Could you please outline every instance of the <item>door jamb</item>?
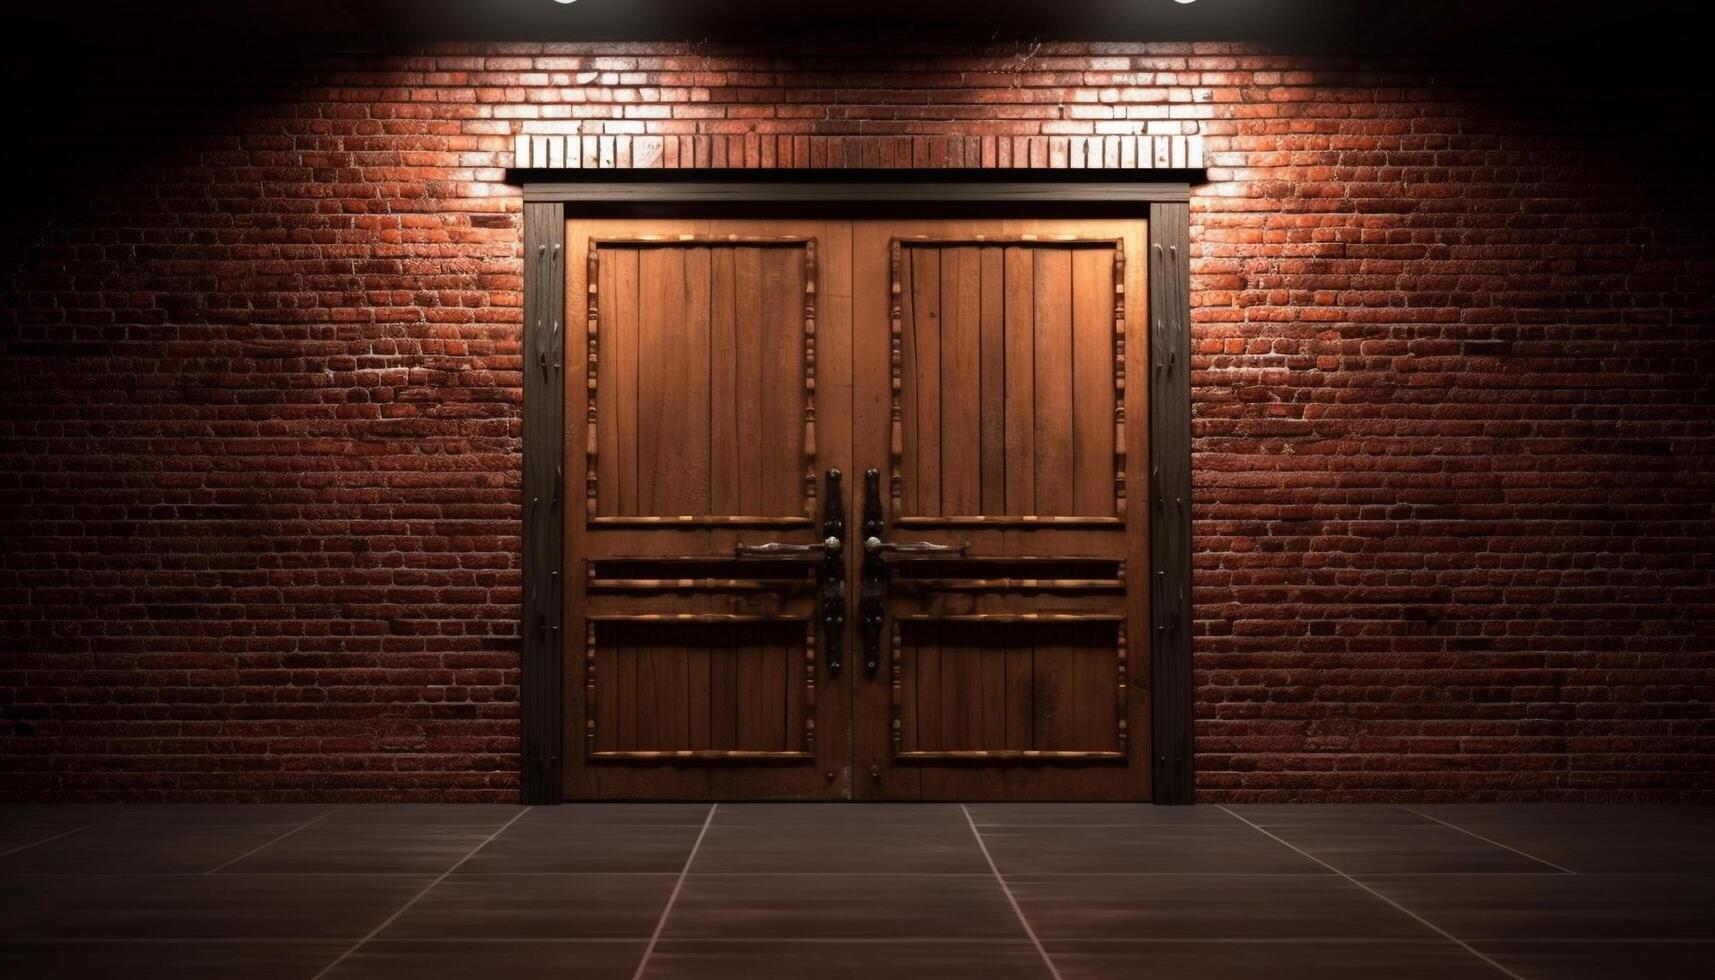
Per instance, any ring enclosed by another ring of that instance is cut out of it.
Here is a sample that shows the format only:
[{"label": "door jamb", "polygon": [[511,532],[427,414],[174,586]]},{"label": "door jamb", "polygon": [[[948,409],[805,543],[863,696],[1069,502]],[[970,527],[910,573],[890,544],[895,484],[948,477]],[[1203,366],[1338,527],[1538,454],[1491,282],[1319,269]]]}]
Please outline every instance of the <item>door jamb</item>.
[{"label": "door jamb", "polygon": [[1151,653],[1150,657],[1152,794],[1158,804],[1189,804],[1193,799],[1191,622],[1189,184],[1185,181],[1058,178],[1051,180],[994,180],[992,172],[936,171],[932,178],[918,173],[848,171],[830,174],[775,172],[764,180],[748,174],[702,173],[688,179],[661,181],[657,172],[604,172],[591,180],[567,180],[564,171],[515,171],[524,191],[523,482],[521,653],[521,803],[558,804],[562,793],[563,638],[565,467],[564,392],[567,336],[565,226],[568,213],[594,207],[737,203],[863,204],[914,203],[1077,205],[1100,207],[1107,214],[1147,214],[1150,348],[1149,416]]}]

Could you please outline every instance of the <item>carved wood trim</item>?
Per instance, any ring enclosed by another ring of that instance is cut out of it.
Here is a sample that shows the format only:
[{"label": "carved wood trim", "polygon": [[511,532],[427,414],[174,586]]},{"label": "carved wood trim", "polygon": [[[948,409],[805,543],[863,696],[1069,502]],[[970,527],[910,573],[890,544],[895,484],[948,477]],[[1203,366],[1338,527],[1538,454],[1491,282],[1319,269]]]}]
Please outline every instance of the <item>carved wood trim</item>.
[{"label": "carved wood trim", "polygon": [[902,638],[899,622],[896,617],[891,626],[890,643],[890,726],[892,750],[895,759],[903,755],[902,740],[902,658]]},{"label": "carved wood trim", "polygon": [[598,409],[599,312],[598,305],[599,263],[598,242],[591,240],[588,245],[586,277],[587,313],[586,336],[586,418],[585,422],[586,488],[586,519],[596,520],[598,502],[598,475],[597,471],[599,442],[597,425]]},{"label": "carved wood trim", "polygon": [[902,389],[902,337],[903,331],[902,296],[902,243],[896,237],[889,244],[890,280],[890,460],[889,513],[896,522],[900,518],[903,483],[902,464],[903,456]]},{"label": "carved wood trim", "polygon": [[806,519],[814,519],[817,511],[818,482],[815,463],[817,454],[815,391],[816,393],[816,336],[817,298],[816,285],[817,267],[815,238],[809,238],[804,241],[804,297],[803,326],[804,334],[803,381],[805,393],[803,451],[805,456],[804,493]]},{"label": "carved wood trim", "polygon": [[1046,761],[1094,761],[1101,760],[1118,761],[1126,758],[1126,752],[1113,750],[947,750],[943,751],[912,751],[895,753],[894,760],[902,762],[976,762],[980,763]]},{"label": "carved wood trim", "polygon": [[1046,525],[1060,527],[1119,527],[1124,525],[1123,517],[1066,515],[1025,515],[1003,516],[968,515],[950,515],[946,516],[909,516],[896,519],[893,525],[902,527],[919,526],[925,527],[940,526],[977,527],[981,526],[1010,527],[1037,525]]},{"label": "carved wood trim", "polygon": [[596,578],[590,577],[586,587],[589,591],[638,592],[741,591],[779,591],[808,589],[817,584],[811,579],[730,579],[708,578],[648,579]]},{"label": "carved wood trim", "polygon": [[1126,261],[1123,238],[1114,243],[1113,277],[1114,291],[1113,333],[1114,365],[1113,369],[1115,402],[1114,415],[1115,515],[1122,520],[1127,516],[1126,486],[1127,457],[1125,400],[1126,396],[1126,336],[1125,279]]},{"label": "carved wood trim", "polygon": [[603,516],[589,519],[588,524],[599,527],[655,527],[676,525],[691,526],[775,527],[811,527],[816,522],[810,517],[788,516],[733,515],[660,515],[656,516]]},{"label": "carved wood trim", "polygon": [[1125,587],[1124,579],[1046,579],[1024,578],[916,578],[900,577],[889,582],[893,587],[940,591],[1122,591]]}]

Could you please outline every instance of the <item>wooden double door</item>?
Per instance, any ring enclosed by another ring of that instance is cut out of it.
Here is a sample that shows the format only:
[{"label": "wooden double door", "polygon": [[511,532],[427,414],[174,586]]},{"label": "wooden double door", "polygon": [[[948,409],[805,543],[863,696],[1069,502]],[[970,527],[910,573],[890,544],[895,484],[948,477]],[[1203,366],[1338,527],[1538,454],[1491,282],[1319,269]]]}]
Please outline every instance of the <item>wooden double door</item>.
[{"label": "wooden double door", "polygon": [[[567,221],[567,488],[583,483],[584,507],[567,507],[564,794],[571,799],[1149,799],[1147,566],[1145,226],[1143,220],[758,220],[629,218]],[[575,368],[580,331],[588,346],[584,371]]]}]

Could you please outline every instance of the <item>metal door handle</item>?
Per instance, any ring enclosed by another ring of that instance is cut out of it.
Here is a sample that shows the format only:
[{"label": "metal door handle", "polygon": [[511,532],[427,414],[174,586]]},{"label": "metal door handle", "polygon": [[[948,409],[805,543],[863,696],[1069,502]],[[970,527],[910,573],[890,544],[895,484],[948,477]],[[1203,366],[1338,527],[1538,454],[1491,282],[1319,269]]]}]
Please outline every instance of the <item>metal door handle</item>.
[{"label": "metal door handle", "polygon": [[810,544],[792,544],[780,542],[768,542],[760,544],[740,544],[735,547],[736,557],[765,557],[785,555],[808,555],[839,552],[844,544],[839,538],[830,536],[821,542]]},{"label": "metal door handle", "polygon": [[734,556],[741,558],[762,558],[788,556],[820,556],[820,600],[826,665],[831,674],[838,674],[842,668],[845,633],[846,585],[846,564],[844,554],[845,521],[841,471],[830,467],[824,477],[826,486],[821,524],[822,542],[795,544],[780,542],[767,542],[759,544],[737,544]]},{"label": "metal door handle", "polygon": [[878,469],[870,468],[865,471],[865,495],[862,531],[865,536],[866,547],[863,560],[859,607],[860,624],[866,672],[873,677],[879,669],[881,641],[884,623],[889,571],[878,550],[867,547],[869,541],[879,542],[884,529]]},{"label": "metal door handle", "polygon": [[912,542],[887,542],[874,535],[865,539],[865,551],[871,554],[944,554],[963,557],[967,552],[970,544],[938,544],[926,541]]}]

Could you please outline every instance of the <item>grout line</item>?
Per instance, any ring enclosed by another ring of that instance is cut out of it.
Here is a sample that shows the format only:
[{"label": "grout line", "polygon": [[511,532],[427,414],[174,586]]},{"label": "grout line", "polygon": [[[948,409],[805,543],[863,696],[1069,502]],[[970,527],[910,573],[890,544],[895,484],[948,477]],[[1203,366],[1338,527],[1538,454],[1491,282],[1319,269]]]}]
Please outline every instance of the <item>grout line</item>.
[{"label": "grout line", "polygon": [[1526,980],[1524,978],[1453,934],[1379,891],[1337,868],[1332,864],[1309,853],[1230,809],[1223,804],[1215,807],[1268,837],[1336,873],[1351,883],[1402,912],[1446,938],[1513,980]]},{"label": "grout line", "polygon": [[534,808],[527,806],[479,843],[450,868],[427,884],[401,907],[312,977],[312,980],[320,980],[364,945],[397,920],[436,886],[451,876],[453,872]]},{"label": "grout line", "polygon": [[1005,879],[999,871],[978,829],[965,804],[960,804],[960,809],[964,814],[984,858],[1007,899],[1025,932],[1046,966],[1053,980],[1062,980],[1061,975],[1022,909]]},{"label": "grout line", "polygon": [[1569,875],[1578,874],[1570,869],[1530,854],[1522,850],[1473,832],[1450,822],[1418,810],[1409,806],[1400,806],[1405,811],[1424,818],[1476,839],[1511,852]]},{"label": "grout line", "polygon": [[[1011,873],[1011,879],[1094,878],[1246,878],[1279,879],[1300,877],[1327,878],[1330,872],[1241,871],[1237,872],[1186,871],[1091,872],[1024,871]],[[812,877],[824,878],[955,878],[990,877],[990,872],[907,871],[903,872],[800,872],[780,871],[758,872],[713,871],[691,873],[700,879],[719,878]],[[223,871],[222,877],[267,878],[309,877],[425,879],[433,872],[349,871]],[[515,871],[480,871],[454,874],[455,879],[557,877],[577,878],[642,877],[677,877],[678,872],[578,871],[529,872]],[[168,878],[206,875],[210,872],[6,871],[0,868],[0,882],[10,878]],[[1389,871],[1356,875],[1368,878],[1484,878],[1515,877],[1536,878],[1552,876],[1549,872],[1527,871],[1400,872]],[[1605,878],[1706,878],[1696,872],[1623,872],[1583,872],[1576,875],[1599,880]]]},{"label": "grout line", "polygon": [[671,912],[682,890],[692,864],[718,809],[719,803],[710,806],[707,816],[670,894],[645,948],[633,976],[633,980],[641,980],[648,962],[660,940]]},{"label": "grout line", "polygon": [[[1241,871],[1235,872],[1187,871],[1090,872],[1024,871],[1010,874],[1013,880],[1065,878],[1246,878],[1279,879],[1300,877],[1327,878],[1330,872]],[[813,877],[824,878],[957,878],[990,877],[990,872],[907,871],[901,872],[790,872],[692,871],[698,879],[725,878]],[[520,871],[478,871],[454,873],[454,879],[495,878],[544,878],[677,877],[678,872],[578,871],[528,872]],[[348,878],[392,878],[425,879],[433,873],[426,871],[222,871],[222,877],[266,878],[315,877]],[[206,875],[210,872],[0,871],[0,882],[10,878],[170,878]],[[1523,871],[1405,872],[1389,871],[1356,875],[1369,878],[1427,878],[1516,877],[1537,878],[1555,875],[1545,871]],[[1577,876],[1592,878],[1704,878],[1695,872],[1625,872],[1583,872]]]},{"label": "grout line", "polygon": [[1,852],[0,858],[7,857],[53,841],[61,839],[88,829],[88,825],[78,827]]},{"label": "grout line", "polygon": [[213,875],[236,863],[250,857],[267,848],[286,839],[324,819],[336,812],[338,808],[331,808],[326,811],[264,843],[203,873],[207,875]]},{"label": "grout line", "polygon": [[[1140,945],[1221,945],[1286,946],[1312,944],[1351,945],[1439,946],[1441,941],[1428,937],[1416,939],[1347,936],[1258,938],[1254,937],[1157,937],[1068,937],[1054,941],[1067,944]],[[907,943],[976,946],[1009,945],[1024,946],[1026,941],[967,936],[951,937],[813,937],[795,936],[711,936],[661,940],[662,945],[742,944],[873,945]],[[9,945],[36,946],[75,945],[237,945],[260,944],[330,945],[341,941],[337,938],[284,938],[276,936],[237,936],[120,937],[94,936],[90,937],[14,937],[4,940]],[[444,936],[429,938],[407,937],[370,939],[367,944],[471,944],[644,945],[643,937],[586,936]],[[1715,937],[1572,938],[1556,936],[1524,937],[1484,937],[1483,944],[1524,943],[1591,946],[1610,945],[1715,945]]]},{"label": "grout line", "polygon": [[977,823],[978,828],[996,830],[1011,830],[1015,831],[1030,830],[1049,832],[1067,829],[1121,829],[1142,830],[1151,828],[1151,824],[1139,822],[1128,823],[1072,823],[1050,824],[1015,823]]}]

